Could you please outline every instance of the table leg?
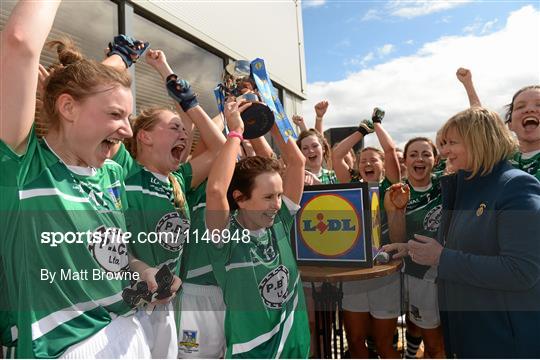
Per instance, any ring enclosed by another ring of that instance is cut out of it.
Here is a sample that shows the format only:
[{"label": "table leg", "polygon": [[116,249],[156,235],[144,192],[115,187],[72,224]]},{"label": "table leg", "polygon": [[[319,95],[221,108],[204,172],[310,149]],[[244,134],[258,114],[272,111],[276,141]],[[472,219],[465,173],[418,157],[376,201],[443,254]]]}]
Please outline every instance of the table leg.
[{"label": "table leg", "polygon": [[317,356],[320,358],[342,358],[344,353],[343,323],[342,304],[343,293],[341,283],[337,286],[324,282],[318,291],[313,282],[312,284],[312,293],[315,306],[315,319]]}]

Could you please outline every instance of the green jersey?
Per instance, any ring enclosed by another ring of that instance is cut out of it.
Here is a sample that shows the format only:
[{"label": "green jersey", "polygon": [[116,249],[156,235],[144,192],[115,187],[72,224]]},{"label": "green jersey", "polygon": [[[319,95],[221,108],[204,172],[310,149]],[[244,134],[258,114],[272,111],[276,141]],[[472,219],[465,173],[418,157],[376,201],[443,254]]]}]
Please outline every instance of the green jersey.
[{"label": "green jersey", "polygon": [[517,152],[514,156],[510,161],[513,166],[526,172],[534,176],[540,181],[540,150],[539,150],[528,153]]},{"label": "green jersey", "polygon": [[337,178],[334,171],[323,168],[321,168],[321,172],[317,175],[322,184],[334,184],[338,183]]},{"label": "green jersey", "polygon": [[108,159],[100,169],[66,166],[43,140],[38,140],[33,129],[29,136],[26,154],[16,155],[4,142],[0,141],[0,207],[1,211],[0,260],[1,271],[0,294],[1,313],[0,320],[1,343],[18,357],[58,357],[69,347],[93,335],[110,323],[112,317],[127,313],[130,309],[122,302],[122,289],[129,284],[131,274],[126,271],[128,266],[127,247],[121,236],[127,233],[123,210],[126,206],[122,167]]},{"label": "green jersey", "polygon": [[[408,180],[406,181],[410,188],[410,199],[406,207],[406,240],[414,239],[414,234],[424,235],[436,239],[442,212],[442,203],[440,183],[438,175],[433,175],[431,185],[426,189],[416,189],[410,184]],[[417,264],[413,262],[409,257],[405,257],[405,273],[416,277],[422,279],[427,271],[431,267]]]},{"label": "green jersey", "polygon": [[446,159],[439,159],[438,163],[437,164],[433,169],[432,172],[438,176],[443,176],[446,169]]},{"label": "green jersey", "polygon": [[208,239],[204,237],[206,227],[205,222],[206,200],[206,181],[200,185],[187,193],[187,199],[190,206],[191,227],[189,236],[184,247],[180,277],[184,283],[188,283],[200,285],[218,285],[213,272],[212,264],[209,253],[209,249],[213,246]]},{"label": "green jersey", "polygon": [[[127,197],[129,209],[126,213],[128,229],[133,235],[129,245],[129,251],[138,259],[153,267],[159,267],[164,264],[168,264],[174,274],[178,274],[180,258],[190,225],[188,204],[184,201],[184,208],[179,211],[175,208],[174,203],[173,189],[167,177],[147,170],[133,159],[122,144],[114,158],[124,169]],[[192,174],[191,165],[187,163],[180,166],[178,170],[172,173],[177,180],[184,195],[191,182]]]},{"label": "green jersey", "polygon": [[232,215],[229,228],[231,239],[237,238],[242,240],[220,243],[221,247],[214,246],[212,253],[214,273],[223,292],[226,306],[225,325],[225,334],[227,346],[226,358],[308,358],[310,336],[303,290],[296,264],[289,241],[289,236],[294,217],[284,201],[271,228],[261,229],[257,234],[244,229]]}]

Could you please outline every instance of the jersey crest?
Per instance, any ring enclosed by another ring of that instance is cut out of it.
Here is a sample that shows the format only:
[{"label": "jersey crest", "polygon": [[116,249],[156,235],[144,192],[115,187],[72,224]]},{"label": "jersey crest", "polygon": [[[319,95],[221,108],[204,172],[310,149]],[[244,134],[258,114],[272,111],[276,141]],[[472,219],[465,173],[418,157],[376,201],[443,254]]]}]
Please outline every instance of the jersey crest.
[{"label": "jersey crest", "polygon": [[426,231],[433,232],[437,231],[440,223],[441,217],[442,205],[437,205],[428,212],[424,218],[423,222],[423,226]]},{"label": "jersey crest", "polygon": [[160,245],[167,250],[176,252],[181,251],[184,245],[186,237],[190,227],[190,221],[185,218],[181,218],[178,212],[174,211],[166,214],[158,221],[155,230],[160,236]]},{"label": "jersey crest", "polygon": [[289,279],[289,270],[284,265],[280,265],[264,277],[258,286],[261,298],[266,306],[271,309],[280,309],[288,299],[289,295],[288,289]]},{"label": "jersey crest", "polygon": [[88,247],[97,263],[107,272],[118,272],[128,270],[128,260],[127,245],[122,240],[122,230],[118,228],[107,228],[103,225],[93,231],[93,234],[101,234],[97,239],[95,235],[89,244]]}]

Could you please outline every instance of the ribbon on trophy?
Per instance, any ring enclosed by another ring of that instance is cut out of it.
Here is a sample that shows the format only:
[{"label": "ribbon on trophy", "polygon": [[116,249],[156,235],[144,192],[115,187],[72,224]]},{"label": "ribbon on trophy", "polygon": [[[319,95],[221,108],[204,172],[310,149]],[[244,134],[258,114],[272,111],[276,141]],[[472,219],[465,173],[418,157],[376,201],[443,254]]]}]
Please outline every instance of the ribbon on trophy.
[{"label": "ribbon on trophy", "polygon": [[263,59],[257,58],[251,62],[251,75],[255,82],[260,95],[265,103],[275,115],[275,122],[284,141],[287,142],[290,136],[296,141],[297,136],[286,114],[268,74]]},{"label": "ribbon on trophy", "polygon": [[225,92],[222,85],[220,83],[214,90],[214,94],[217,102],[218,110],[221,113],[225,112],[224,111],[225,96]]}]

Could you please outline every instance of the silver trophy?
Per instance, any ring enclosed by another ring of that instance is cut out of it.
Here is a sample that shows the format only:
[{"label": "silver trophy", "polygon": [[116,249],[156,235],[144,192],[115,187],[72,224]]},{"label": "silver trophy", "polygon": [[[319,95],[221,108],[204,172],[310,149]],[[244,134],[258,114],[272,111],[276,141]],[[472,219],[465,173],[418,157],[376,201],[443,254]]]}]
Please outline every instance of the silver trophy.
[{"label": "silver trophy", "polygon": [[242,112],[241,116],[244,123],[244,138],[251,139],[262,136],[268,132],[272,127],[274,123],[274,115],[268,106],[263,103],[257,89],[255,82],[251,76],[250,66],[250,62],[246,60],[238,60],[227,65],[224,72],[221,87],[225,98],[233,96],[239,101],[243,100],[252,102],[251,106]]}]

